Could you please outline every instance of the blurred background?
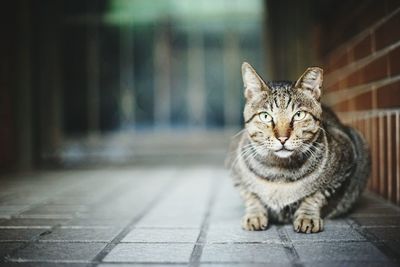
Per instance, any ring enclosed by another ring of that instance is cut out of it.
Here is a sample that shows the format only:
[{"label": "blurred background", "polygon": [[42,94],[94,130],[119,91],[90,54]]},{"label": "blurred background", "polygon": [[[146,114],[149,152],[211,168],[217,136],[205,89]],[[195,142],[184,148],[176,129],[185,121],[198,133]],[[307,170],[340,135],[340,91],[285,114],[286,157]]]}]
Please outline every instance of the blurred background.
[{"label": "blurred background", "polygon": [[295,80],[309,66],[321,66],[325,69],[324,102],[335,109],[343,121],[357,127],[370,143],[373,157],[373,171],[369,189],[400,205],[400,118],[400,1],[358,1],[310,0],[306,1],[220,0],[163,0],[157,1],[135,0],[36,0],[15,0],[2,2],[0,25],[0,172],[9,172],[56,168],[78,168],[133,165],[148,166],[163,164],[209,164],[222,166],[231,137],[241,129],[243,100],[240,66],[243,61],[248,61],[268,80]]}]

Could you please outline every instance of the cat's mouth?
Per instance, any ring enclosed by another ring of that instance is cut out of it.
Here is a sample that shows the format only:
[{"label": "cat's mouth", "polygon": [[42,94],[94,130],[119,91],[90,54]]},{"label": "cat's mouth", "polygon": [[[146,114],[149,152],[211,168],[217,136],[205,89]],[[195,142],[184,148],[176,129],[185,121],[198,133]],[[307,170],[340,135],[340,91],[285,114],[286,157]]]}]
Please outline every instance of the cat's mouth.
[{"label": "cat's mouth", "polygon": [[286,147],[282,147],[282,148],[276,151],[274,151],[274,154],[279,157],[282,158],[286,158],[292,155],[294,151],[295,150],[291,150],[284,148]]}]

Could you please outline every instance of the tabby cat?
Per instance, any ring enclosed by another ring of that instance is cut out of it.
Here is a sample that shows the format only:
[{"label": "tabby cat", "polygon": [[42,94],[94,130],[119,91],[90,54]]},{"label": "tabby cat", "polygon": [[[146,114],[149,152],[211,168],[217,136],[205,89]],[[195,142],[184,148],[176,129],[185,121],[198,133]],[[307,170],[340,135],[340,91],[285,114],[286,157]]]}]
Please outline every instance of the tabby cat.
[{"label": "tabby cat", "polygon": [[245,204],[246,211],[242,221],[242,227],[246,230],[266,230],[270,220],[282,223],[292,222],[295,232],[315,233],[323,230],[323,218],[329,218],[345,214],[353,205],[364,189],[370,170],[370,157],[368,148],[362,137],[353,129],[342,124],[332,111],[321,104],[320,100],[323,77],[323,70],[317,67],[308,68],[296,82],[265,82],[246,61],[242,66],[242,75],[245,89],[244,93],[246,100],[244,111],[245,128],[234,144],[233,158],[229,161],[234,184],[239,190]]}]

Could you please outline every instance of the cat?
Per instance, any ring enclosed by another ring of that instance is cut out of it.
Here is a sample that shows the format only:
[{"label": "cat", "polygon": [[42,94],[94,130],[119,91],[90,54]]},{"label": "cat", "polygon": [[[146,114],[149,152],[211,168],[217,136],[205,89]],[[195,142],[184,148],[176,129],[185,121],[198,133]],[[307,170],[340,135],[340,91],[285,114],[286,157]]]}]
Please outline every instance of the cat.
[{"label": "cat", "polygon": [[342,124],[332,110],[321,104],[321,96],[323,77],[323,69],[316,67],[309,67],[296,82],[265,82],[257,73],[250,64],[244,62],[242,66],[242,75],[244,86],[245,105],[243,114],[245,126],[243,131],[233,143],[233,152],[229,162],[234,185],[238,188],[245,205],[245,214],[242,219],[242,228],[250,231],[267,229],[269,220],[284,223],[292,222],[295,232],[314,233],[323,231],[323,219],[344,215],[352,208],[364,189],[370,173],[370,155],[368,145],[356,130]]}]

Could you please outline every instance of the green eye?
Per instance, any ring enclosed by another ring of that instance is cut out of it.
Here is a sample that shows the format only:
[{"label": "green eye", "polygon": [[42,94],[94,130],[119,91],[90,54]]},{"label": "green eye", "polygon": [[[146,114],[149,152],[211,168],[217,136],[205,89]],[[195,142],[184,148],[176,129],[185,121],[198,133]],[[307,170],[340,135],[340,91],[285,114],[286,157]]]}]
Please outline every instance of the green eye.
[{"label": "green eye", "polygon": [[261,121],[265,123],[269,123],[272,122],[273,118],[272,120],[272,116],[270,116],[267,112],[263,112],[259,114],[259,117]]},{"label": "green eye", "polygon": [[293,116],[293,120],[296,121],[298,121],[303,120],[306,116],[306,112],[304,111],[299,111]]}]

